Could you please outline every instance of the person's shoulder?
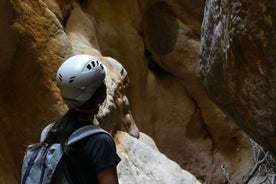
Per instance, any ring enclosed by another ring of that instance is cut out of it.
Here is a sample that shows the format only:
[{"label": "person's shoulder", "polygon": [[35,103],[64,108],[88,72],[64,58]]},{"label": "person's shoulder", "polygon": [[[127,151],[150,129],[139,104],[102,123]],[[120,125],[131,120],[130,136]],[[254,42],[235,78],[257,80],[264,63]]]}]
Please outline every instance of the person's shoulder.
[{"label": "person's shoulder", "polygon": [[100,133],[99,133],[91,137],[92,139],[103,140],[111,140],[109,139],[113,140],[112,136],[108,133],[106,132],[102,132]]},{"label": "person's shoulder", "polygon": [[106,143],[113,142],[113,139],[111,135],[107,133],[103,132],[101,133],[99,133],[95,135],[93,135],[88,138],[88,142],[97,142]]},{"label": "person's shoulder", "polygon": [[111,150],[115,149],[115,143],[113,139],[109,134],[104,133],[100,133],[89,137],[87,142],[86,143],[85,148],[89,150],[89,152],[92,152],[94,150]]}]

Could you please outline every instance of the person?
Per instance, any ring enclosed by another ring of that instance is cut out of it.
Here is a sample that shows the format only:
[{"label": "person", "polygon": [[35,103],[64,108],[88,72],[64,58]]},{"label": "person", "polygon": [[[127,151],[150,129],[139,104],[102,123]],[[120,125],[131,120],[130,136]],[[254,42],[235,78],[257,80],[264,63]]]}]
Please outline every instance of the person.
[{"label": "person", "polygon": [[72,133],[79,128],[90,124],[93,122],[94,116],[98,113],[100,105],[103,103],[106,97],[106,86],[104,81],[106,73],[106,69],[100,61],[89,55],[83,54],[79,54],[66,59],[64,63],[59,68],[57,72],[56,79],[57,85],[66,104],[68,105],[69,109],[62,117],[55,122],[49,130],[44,140],[39,144],[46,144],[61,143],[64,153],[62,160],[68,170],[72,183],[77,184],[91,184],[95,183],[104,184],[118,184],[118,178],[116,168],[118,163],[120,162],[120,158],[117,153],[114,141],[111,136],[104,134],[96,134],[68,147],[65,146],[65,142]]}]

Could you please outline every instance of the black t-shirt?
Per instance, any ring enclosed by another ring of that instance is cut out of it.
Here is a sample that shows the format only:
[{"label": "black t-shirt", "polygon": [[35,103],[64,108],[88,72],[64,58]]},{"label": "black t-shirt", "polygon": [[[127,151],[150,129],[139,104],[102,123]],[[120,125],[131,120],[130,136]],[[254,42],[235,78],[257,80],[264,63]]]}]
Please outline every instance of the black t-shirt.
[{"label": "black t-shirt", "polygon": [[66,153],[64,159],[66,164],[73,183],[80,184],[94,184],[98,183],[97,178],[97,173],[107,168],[117,165],[121,160],[117,154],[115,144],[111,136],[104,133],[99,133],[101,134],[94,135],[83,140],[75,144],[70,146],[69,150]]}]

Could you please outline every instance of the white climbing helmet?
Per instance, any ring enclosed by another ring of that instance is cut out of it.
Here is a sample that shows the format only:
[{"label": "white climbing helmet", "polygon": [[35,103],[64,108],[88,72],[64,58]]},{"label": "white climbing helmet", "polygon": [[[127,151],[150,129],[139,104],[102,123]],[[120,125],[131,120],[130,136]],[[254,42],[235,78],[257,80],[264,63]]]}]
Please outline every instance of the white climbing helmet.
[{"label": "white climbing helmet", "polygon": [[69,58],[60,66],[57,72],[56,78],[57,84],[66,103],[71,106],[79,106],[85,103],[94,93],[99,86],[103,83],[105,76],[105,69],[102,63],[98,60],[90,55],[80,54],[81,55],[76,55]]}]

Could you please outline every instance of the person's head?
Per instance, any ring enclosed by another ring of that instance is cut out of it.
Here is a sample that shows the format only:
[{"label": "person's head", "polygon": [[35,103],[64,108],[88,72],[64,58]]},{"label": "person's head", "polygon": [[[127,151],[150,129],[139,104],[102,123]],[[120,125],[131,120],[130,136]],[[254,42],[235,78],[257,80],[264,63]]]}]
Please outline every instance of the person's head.
[{"label": "person's head", "polygon": [[97,59],[89,55],[82,54],[78,55],[75,55],[66,59],[62,65],[58,69],[56,77],[57,85],[60,90],[66,104],[71,108],[86,110],[97,110],[99,106],[104,100],[106,96],[106,87],[104,81],[106,73],[105,68],[101,62]]}]

